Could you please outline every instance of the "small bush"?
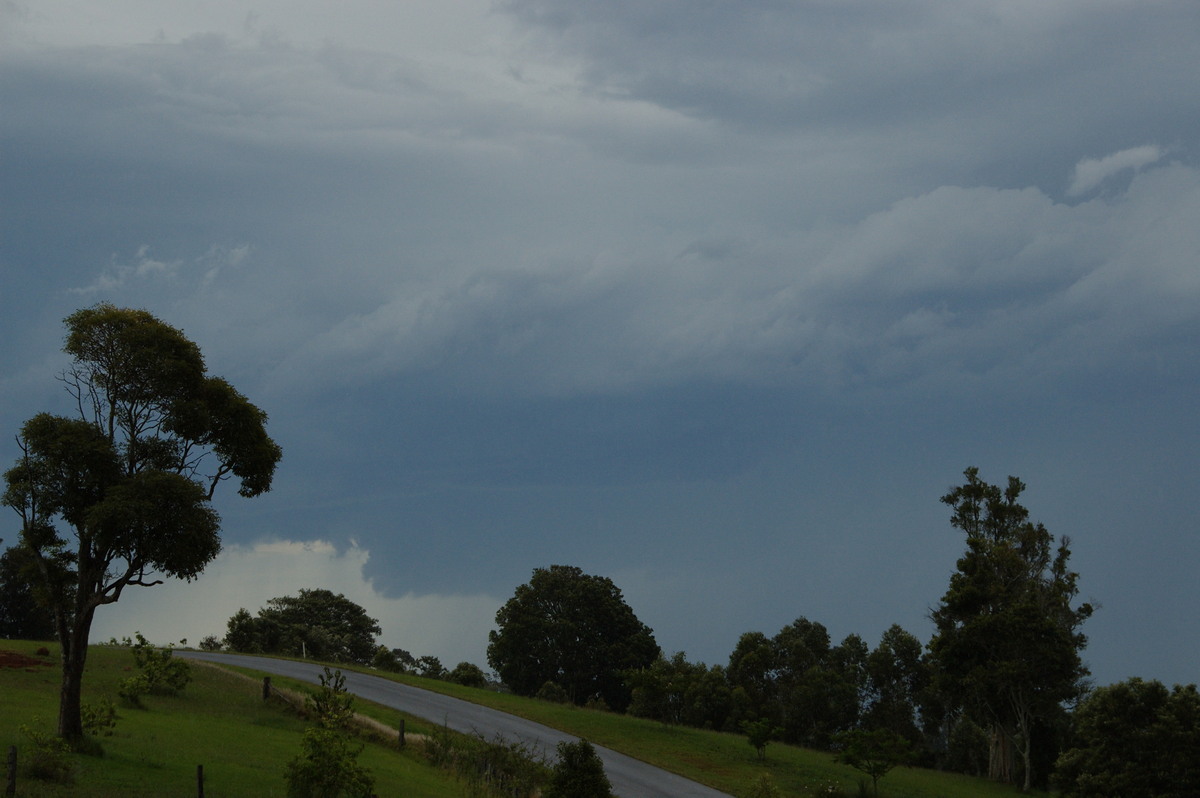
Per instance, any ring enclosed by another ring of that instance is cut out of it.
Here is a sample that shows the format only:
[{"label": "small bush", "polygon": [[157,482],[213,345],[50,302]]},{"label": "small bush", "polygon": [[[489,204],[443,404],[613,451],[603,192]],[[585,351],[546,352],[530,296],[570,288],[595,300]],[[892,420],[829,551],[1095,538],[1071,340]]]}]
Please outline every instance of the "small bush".
[{"label": "small bush", "polygon": [[305,731],[302,740],[302,752],[287,767],[285,775],[288,798],[370,798],[375,781],[369,771],[356,762],[364,746],[352,744],[345,733],[331,728],[311,727]]},{"label": "small bush", "polygon": [[761,773],[748,790],[743,794],[741,798],[782,798],[781,792],[770,775],[766,773]]},{"label": "small bush", "polygon": [[306,730],[302,739],[302,751],[287,767],[285,774],[288,798],[368,798],[372,793],[374,780],[369,771],[358,764],[357,759],[364,745],[351,743],[348,729],[353,715],[352,702],[354,697],[345,690],[345,679],[340,670],[332,671],[326,666],[320,678],[320,687],[306,698],[305,708],[317,725]]},{"label": "small bush", "polygon": [[199,646],[203,651],[220,651],[223,646],[221,639],[214,635],[208,635],[201,639]]},{"label": "small bush", "polygon": [[768,719],[761,719],[754,721],[746,721],[742,723],[742,730],[747,736],[748,743],[755,749],[759,760],[764,761],[766,757],[766,748],[771,739],[782,733],[783,729],[776,726]]},{"label": "small bush", "polygon": [[130,706],[137,708],[143,708],[141,697],[150,691],[150,683],[145,674],[138,674],[121,681],[118,686],[118,695]]},{"label": "small bush", "polygon": [[465,661],[458,664],[448,673],[447,680],[464,686],[482,688],[487,686],[487,679],[482,669],[476,665]]},{"label": "small bush", "polygon": [[320,687],[305,700],[306,710],[315,720],[319,727],[338,730],[343,730],[347,728],[353,716],[352,702],[354,697],[345,690],[345,679],[340,670],[332,671],[326,666],[322,675],[319,676]]},{"label": "small bush", "polygon": [[536,695],[537,699],[553,703],[564,704],[569,703],[570,699],[565,689],[557,683],[552,681],[547,681],[541,686]]},{"label": "small bush", "polygon": [[602,696],[597,694],[590,697],[585,704],[585,708],[592,710],[606,712],[611,711],[609,706]]},{"label": "small bush", "polygon": [[538,794],[537,790],[547,780],[549,771],[541,757],[525,743],[519,741],[509,742],[498,736],[493,742],[478,735],[473,736],[461,735],[442,727],[434,730],[425,742],[425,752],[431,764],[454,774],[465,787],[465,794],[473,795],[529,796]]},{"label": "small bush", "polygon": [[95,736],[111,736],[114,731],[118,717],[115,705],[112,700],[106,697],[94,703],[86,703],[82,705],[81,710],[82,725],[85,733]]},{"label": "small bush", "polygon": [[557,749],[559,760],[553,767],[550,784],[543,794],[545,798],[612,798],[611,785],[604,771],[602,761],[591,744],[586,739],[575,742],[563,742],[558,744]]},{"label": "small bush", "polygon": [[[67,742],[53,734],[42,732],[29,725],[21,725],[20,731],[30,742],[30,747],[22,761],[22,769],[25,775],[31,778],[63,784],[71,784],[74,780],[74,767],[69,757],[71,750]],[[39,719],[34,718],[33,724],[39,724]]]}]

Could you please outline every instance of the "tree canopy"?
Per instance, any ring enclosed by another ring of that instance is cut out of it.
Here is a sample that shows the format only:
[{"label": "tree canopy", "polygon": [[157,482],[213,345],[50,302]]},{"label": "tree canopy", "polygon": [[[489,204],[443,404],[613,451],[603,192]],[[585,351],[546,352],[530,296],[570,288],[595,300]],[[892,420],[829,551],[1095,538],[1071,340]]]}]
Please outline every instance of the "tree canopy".
[{"label": "tree canopy", "polygon": [[303,654],[313,659],[364,664],[370,663],[377,654],[376,638],[381,632],[378,621],[368,616],[364,608],[340,594],[324,589],[301,589],[298,595],[271,598],[255,617],[243,608],[229,618],[225,643],[234,651],[298,655]]},{"label": "tree canopy", "polygon": [[1013,476],[1004,489],[981,481],[976,468],[965,470],[966,483],[951,490],[940,500],[953,508],[951,524],[966,533],[967,551],[959,560],[948,589],[932,616],[937,630],[929,645],[941,689],[958,703],[972,720],[992,732],[991,777],[1009,782],[1018,778],[1013,752],[1020,756],[1025,790],[1034,782],[1033,742],[1037,726],[1059,712],[1063,703],[1079,698],[1087,671],[1079,655],[1087,640],[1078,627],[1093,613],[1090,604],[1071,607],[1077,593],[1077,574],[1069,570],[1069,538],[1063,537],[1055,549],[1053,537],[1042,524],[1029,521],[1029,511],[1017,501],[1026,486]]},{"label": "tree canopy", "polygon": [[21,515],[21,546],[33,559],[38,593],[52,612],[62,649],[63,673],[58,732],[69,740],[82,737],[79,700],[88,635],[97,608],[117,601],[128,586],[155,586],[165,577],[194,579],[220,552],[219,517],[209,503],[221,482],[236,478],[239,494],[250,498],[269,490],[281,450],[266,433],[266,415],[221,378],[208,375],[199,347],[180,332],[145,311],[102,304],[77,311],[65,320],[68,332],[64,349],[74,360],[61,378],[75,403],[76,418],[40,413],[23,424],[18,439],[21,455],[5,476],[3,503]]},{"label": "tree canopy", "polygon": [[0,638],[39,640],[49,640],[55,637],[55,625],[53,616],[45,605],[39,601],[35,591],[35,567],[31,554],[24,548],[17,546],[6,549],[0,556]]},{"label": "tree canopy", "polygon": [[489,633],[488,661],[506,685],[520,695],[533,696],[548,682],[559,685],[576,705],[598,696],[611,708],[622,712],[630,702],[630,690],[623,675],[626,670],[649,667],[661,654],[650,628],[638,620],[617,587],[608,578],[586,574],[574,566],[554,565],[535,569],[529,583],[518,587],[513,597],[496,613],[497,629]]},{"label": "tree canopy", "polygon": [[742,634],[730,657],[727,674],[744,719],[766,718],[781,727],[782,738],[788,742],[815,747],[826,747],[837,732],[853,727],[858,718],[861,698],[866,688],[867,645],[856,635],[850,635],[834,647],[827,630],[822,624],[801,617],[769,638],[759,631]]},{"label": "tree canopy", "polygon": [[1182,798],[1200,795],[1200,694],[1194,684],[1167,689],[1161,682],[1134,679],[1097,689],[1078,708],[1074,717],[1075,745],[1058,759],[1056,785],[1067,798]]}]

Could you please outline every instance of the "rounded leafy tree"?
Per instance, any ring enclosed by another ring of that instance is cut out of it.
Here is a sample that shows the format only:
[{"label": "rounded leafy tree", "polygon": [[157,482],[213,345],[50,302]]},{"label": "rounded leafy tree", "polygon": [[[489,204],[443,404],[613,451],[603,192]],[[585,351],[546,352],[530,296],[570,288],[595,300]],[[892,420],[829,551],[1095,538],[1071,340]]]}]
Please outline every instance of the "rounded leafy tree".
[{"label": "rounded leafy tree", "polygon": [[578,567],[557,565],[535,569],[529,583],[519,586],[513,596],[496,615],[497,629],[489,634],[488,661],[506,685],[519,695],[534,696],[548,681],[563,687],[572,703],[583,704],[597,696],[613,710],[624,711],[631,697],[623,675],[625,670],[649,667],[661,654],[650,628],[638,620],[611,579],[586,574]]}]

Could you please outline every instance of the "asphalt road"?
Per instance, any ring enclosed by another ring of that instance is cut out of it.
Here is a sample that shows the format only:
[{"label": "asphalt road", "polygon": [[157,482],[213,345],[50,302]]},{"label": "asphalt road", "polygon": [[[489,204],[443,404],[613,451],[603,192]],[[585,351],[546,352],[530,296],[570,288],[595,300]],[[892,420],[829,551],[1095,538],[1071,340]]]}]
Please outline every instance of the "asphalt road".
[{"label": "asphalt road", "polygon": [[[466,733],[477,733],[487,739],[499,737],[509,741],[521,741],[552,759],[557,743],[577,738],[540,724],[496,710],[451,697],[370,675],[344,670],[346,690],[357,696]],[[595,745],[615,793],[622,798],[731,798],[726,794],[605,748]],[[175,651],[176,656],[240,666],[318,684],[322,669],[314,664],[254,656],[192,651]]]}]

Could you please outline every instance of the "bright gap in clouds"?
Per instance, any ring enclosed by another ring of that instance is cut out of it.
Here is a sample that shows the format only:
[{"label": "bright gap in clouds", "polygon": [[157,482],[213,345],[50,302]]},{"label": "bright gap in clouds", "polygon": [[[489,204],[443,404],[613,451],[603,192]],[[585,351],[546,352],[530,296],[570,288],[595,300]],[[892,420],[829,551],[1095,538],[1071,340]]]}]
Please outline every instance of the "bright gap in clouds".
[{"label": "bright gap in clouds", "polygon": [[241,607],[254,614],[272,598],[297,594],[301,588],[331,590],[362,606],[383,628],[378,642],[390,648],[403,648],[415,656],[434,655],[448,668],[465,660],[486,669],[487,634],[494,626],[494,615],[504,600],[485,595],[408,594],[398,597],[383,596],[362,573],[371,553],[354,543],[340,554],[330,542],[274,540],[247,546],[228,546],[194,583],[172,580],[150,588],[130,587],[117,604],[99,608],[90,636],[93,643],[134,635],[138,630],[154,643],[165,645],[185,639],[194,647],[207,635],[225,636],[227,620]]},{"label": "bright gap in clouds", "polygon": [[1108,178],[1126,169],[1137,170],[1156,162],[1163,157],[1164,151],[1156,145],[1144,145],[1123,150],[1098,159],[1083,159],[1075,166],[1071,183],[1067,191],[1068,196],[1079,196],[1088,192],[1097,187]]}]

